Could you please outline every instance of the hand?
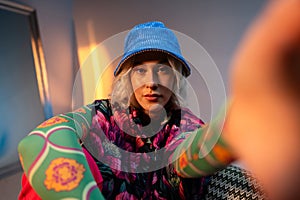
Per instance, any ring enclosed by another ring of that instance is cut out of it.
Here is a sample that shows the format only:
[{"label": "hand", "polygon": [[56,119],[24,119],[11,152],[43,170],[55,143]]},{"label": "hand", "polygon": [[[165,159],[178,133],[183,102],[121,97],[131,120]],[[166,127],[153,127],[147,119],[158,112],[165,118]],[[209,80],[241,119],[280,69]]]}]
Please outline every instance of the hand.
[{"label": "hand", "polygon": [[232,64],[231,79],[231,98],[232,102],[228,109],[228,113],[225,126],[224,137],[239,157],[247,166],[261,181],[272,199],[293,199],[298,195],[300,196],[299,184],[300,180],[300,156],[299,152],[300,142],[300,26],[300,0],[277,0],[275,1],[270,1],[266,8],[249,29],[237,52]]}]

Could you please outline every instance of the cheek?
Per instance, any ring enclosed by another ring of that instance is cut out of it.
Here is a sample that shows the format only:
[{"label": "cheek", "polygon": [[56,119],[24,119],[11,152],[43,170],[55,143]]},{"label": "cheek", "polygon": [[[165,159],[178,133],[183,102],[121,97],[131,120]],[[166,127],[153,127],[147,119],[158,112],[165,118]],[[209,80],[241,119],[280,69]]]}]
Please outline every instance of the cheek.
[{"label": "cheek", "polygon": [[142,95],[142,90],[139,86],[139,88],[133,89],[133,93],[132,96],[133,94],[138,102],[141,97]]},{"label": "cheek", "polygon": [[131,79],[131,85],[133,90],[135,91],[137,87],[138,88],[137,84],[138,86],[138,84],[136,80],[132,78]]},{"label": "cheek", "polygon": [[132,88],[134,91],[137,90],[143,86],[143,81],[140,79],[133,76],[132,78],[131,76],[131,84]]},{"label": "cheek", "polygon": [[174,88],[175,80],[174,78],[168,78],[166,79],[165,79],[161,81],[161,85],[170,91],[173,92]]}]

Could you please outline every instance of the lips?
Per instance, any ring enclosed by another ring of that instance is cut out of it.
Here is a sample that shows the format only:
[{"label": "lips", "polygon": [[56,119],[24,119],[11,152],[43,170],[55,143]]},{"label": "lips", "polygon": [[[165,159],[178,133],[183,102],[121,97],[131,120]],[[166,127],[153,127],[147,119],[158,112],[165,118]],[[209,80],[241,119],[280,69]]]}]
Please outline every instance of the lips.
[{"label": "lips", "polygon": [[163,96],[159,94],[145,94],[147,95],[143,95],[145,96],[143,97],[149,101],[156,101],[161,97]]}]

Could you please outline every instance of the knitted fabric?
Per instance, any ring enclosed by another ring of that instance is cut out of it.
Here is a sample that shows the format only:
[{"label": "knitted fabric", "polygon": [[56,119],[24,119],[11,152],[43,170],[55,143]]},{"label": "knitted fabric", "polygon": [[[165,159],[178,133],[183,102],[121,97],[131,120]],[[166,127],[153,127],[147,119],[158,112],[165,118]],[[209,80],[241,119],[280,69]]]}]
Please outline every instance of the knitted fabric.
[{"label": "knitted fabric", "polygon": [[181,50],[177,39],[174,33],[161,22],[153,21],[142,24],[136,25],[128,34],[125,40],[124,51],[123,57],[114,72],[116,76],[122,69],[125,63],[126,62],[136,55],[141,53],[157,51],[157,52],[162,53],[169,55],[173,57],[180,62],[183,66],[183,76],[190,76],[190,68],[188,64],[181,54]]}]

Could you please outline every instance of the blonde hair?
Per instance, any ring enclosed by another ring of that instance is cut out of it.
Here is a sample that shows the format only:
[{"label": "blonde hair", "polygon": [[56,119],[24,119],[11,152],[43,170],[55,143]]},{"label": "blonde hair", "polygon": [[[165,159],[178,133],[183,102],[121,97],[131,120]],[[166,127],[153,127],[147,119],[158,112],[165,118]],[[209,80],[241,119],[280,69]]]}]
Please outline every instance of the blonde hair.
[{"label": "blonde hair", "polygon": [[[121,72],[116,76],[113,82],[112,88],[112,92],[110,98],[112,99],[112,103],[116,102],[118,103],[120,107],[125,109],[129,107],[130,106],[132,102],[133,90],[131,86],[130,75],[130,73],[133,67],[133,63],[132,62],[128,64],[130,66],[123,66],[123,68]],[[177,107],[185,106],[186,92],[186,80],[184,76],[182,74],[182,64],[174,59],[173,57],[167,55],[167,59],[169,64],[174,71],[175,77],[175,83],[172,89],[173,93],[169,101],[170,104]]]}]

